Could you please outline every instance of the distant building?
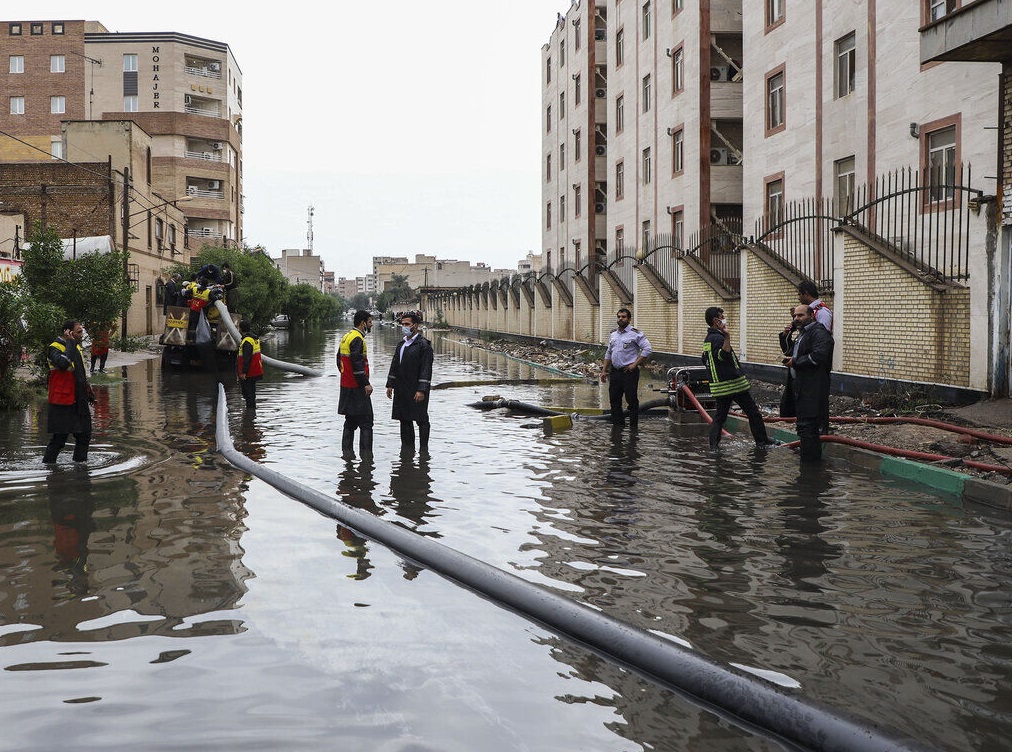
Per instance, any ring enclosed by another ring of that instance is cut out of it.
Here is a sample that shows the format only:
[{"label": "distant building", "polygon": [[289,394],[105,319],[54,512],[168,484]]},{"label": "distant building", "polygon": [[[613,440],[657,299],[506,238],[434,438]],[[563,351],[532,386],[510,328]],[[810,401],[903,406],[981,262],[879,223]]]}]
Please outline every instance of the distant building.
[{"label": "distant building", "polygon": [[271,258],[274,264],[291,284],[309,284],[322,292],[324,288],[324,280],[325,272],[323,260],[320,256],[315,255],[308,249],[301,250],[293,249],[282,249],[280,258]]}]

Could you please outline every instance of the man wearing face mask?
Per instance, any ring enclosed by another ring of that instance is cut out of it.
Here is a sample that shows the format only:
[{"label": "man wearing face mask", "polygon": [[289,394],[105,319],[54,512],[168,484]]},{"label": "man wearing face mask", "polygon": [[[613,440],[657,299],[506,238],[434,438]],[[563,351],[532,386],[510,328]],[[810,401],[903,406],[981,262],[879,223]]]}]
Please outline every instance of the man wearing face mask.
[{"label": "man wearing face mask", "polygon": [[345,458],[354,458],[354,437],[356,429],[360,429],[359,448],[362,457],[371,456],[373,449],[373,430],[374,416],[371,398],[373,388],[369,380],[369,367],[365,337],[372,329],[373,321],[371,314],[365,310],[358,310],[354,316],[352,330],[342,338],[339,347],[337,363],[341,376],[341,381],[338,413],[345,416],[342,438],[342,453]]},{"label": "man wearing face mask", "polygon": [[421,318],[416,312],[404,313],[400,320],[404,340],[399,343],[391,360],[386,386],[386,397],[393,400],[392,418],[399,421],[402,449],[414,449],[415,433],[413,424],[417,422],[419,430],[419,451],[427,452],[430,428],[427,408],[431,383],[433,360],[433,351],[430,342],[420,334]]},{"label": "man wearing face mask", "polygon": [[737,403],[748,418],[751,432],[758,447],[776,444],[769,439],[761,413],[750,393],[750,385],[743,372],[732,348],[727,323],[723,309],[714,306],[706,309],[705,318],[708,328],[703,348],[702,361],[709,371],[710,391],[716,400],[716,409],[710,429],[709,444],[711,449],[718,449],[722,434],[722,430],[732,403]]}]

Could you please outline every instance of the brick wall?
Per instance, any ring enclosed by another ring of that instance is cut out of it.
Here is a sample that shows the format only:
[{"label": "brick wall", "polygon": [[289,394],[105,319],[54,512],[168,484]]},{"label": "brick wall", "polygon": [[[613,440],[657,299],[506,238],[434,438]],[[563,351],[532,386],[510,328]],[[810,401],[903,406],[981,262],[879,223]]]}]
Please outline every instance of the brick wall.
[{"label": "brick wall", "polygon": [[1004,126],[1003,135],[1003,143],[999,145],[1002,157],[1001,173],[1002,177],[1002,225],[1012,225],[1012,63],[1006,62],[1003,64],[1002,83],[1002,112],[998,115],[1002,118]]},{"label": "brick wall", "polygon": [[679,351],[686,354],[701,353],[707,330],[704,314],[706,309],[711,306],[717,306],[724,309],[732,339],[732,346],[738,349],[738,338],[740,322],[739,312],[740,306],[739,301],[725,301],[691,268],[685,263],[679,262],[679,275],[681,282],[679,306],[683,322],[682,342]]},{"label": "brick wall", "polygon": [[538,337],[548,338],[552,337],[552,331],[554,307],[547,307],[540,290],[535,289],[534,300],[535,298],[534,317],[534,335]]},{"label": "brick wall", "polygon": [[939,292],[921,282],[848,234],[844,241],[844,282],[846,314],[841,331],[835,331],[837,346],[843,348],[843,371],[868,376],[969,386],[970,296],[968,288],[954,288]]},{"label": "brick wall", "polygon": [[745,304],[748,321],[747,344],[745,351],[748,361],[757,363],[780,364],[783,356],[779,344],[778,334],[791,320],[789,309],[798,304],[797,286],[769,267],[760,257],[746,249],[747,297]]},{"label": "brick wall", "polygon": [[599,340],[601,344],[607,345],[610,333],[616,326],[616,311],[624,305],[615,294],[611,286],[602,276],[598,280],[600,305],[599,310],[600,327],[599,332]]},{"label": "brick wall", "polygon": [[582,342],[600,342],[599,329],[600,306],[594,304],[587,296],[579,285],[574,285],[574,305],[572,310],[574,326],[574,340]]},{"label": "brick wall", "polygon": [[573,319],[574,307],[565,304],[554,285],[552,288],[553,299],[552,318],[552,336],[557,339],[568,340],[573,340]]},{"label": "brick wall", "polygon": [[667,302],[663,296],[637,267],[634,280],[635,290],[635,306],[633,322],[635,326],[645,333],[655,351],[677,352],[678,316],[678,306]]}]

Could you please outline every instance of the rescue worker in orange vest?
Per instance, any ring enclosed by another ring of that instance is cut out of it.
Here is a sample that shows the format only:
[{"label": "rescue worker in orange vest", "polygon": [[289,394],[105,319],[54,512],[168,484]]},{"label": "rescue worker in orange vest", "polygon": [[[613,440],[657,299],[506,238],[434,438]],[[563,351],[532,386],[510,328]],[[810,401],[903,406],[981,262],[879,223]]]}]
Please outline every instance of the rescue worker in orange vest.
[{"label": "rescue worker in orange vest", "polygon": [[256,382],[262,378],[263,373],[260,340],[250,334],[250,324],[244,319],[239,325],[239,330],[243,337],[240,347],[237,361],[238,377],[240,381],[241,392],[248,410],[255,410],[256,402]]},{"label": "rescue worker in orange vest", "polygon": [[373,446],[373,429],[374,417],[371,399],[373,388],[369,381],[369,368],[365,336],[373,327],[373,317],[367,310],[357,310],[353,320],[354,327],[341,340],[336,363],[341,373],[341,381],[338,413],[345,416],[342,438],[342,453],[345,458],[354,458],[353,449],[355,430],[360,429],[359,449],[362,457],[372,456]]},{"label": "rescue worker in orange vest", "polygon": [[49,345],[47,356],[50,366],[48,389],[48,430],[52,435],[43,458],[43,463],[55,463],[70,434],[74,434],[75,442],[73,457],[74,462],[86,462],[92,431],[92,419],[89,403],[95,402],[95,396],[88,382],[81,344],[84,336],[84,327],[78,320],[67,320],[63,325],[63,333]]}]

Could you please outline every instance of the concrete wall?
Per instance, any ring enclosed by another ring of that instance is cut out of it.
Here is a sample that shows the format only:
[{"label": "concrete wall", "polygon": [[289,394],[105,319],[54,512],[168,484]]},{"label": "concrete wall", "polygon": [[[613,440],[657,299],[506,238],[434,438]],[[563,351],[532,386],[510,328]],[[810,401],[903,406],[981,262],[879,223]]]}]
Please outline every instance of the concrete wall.
[{"label": "concrete wall", "polygon": [[633,324],[645,333],[654,349],[674,353],[678,348],[677,342],[679,309],[677,305],[672,305],[637,267],[634,279],[635,290],[634,294],[635,304]]}]

